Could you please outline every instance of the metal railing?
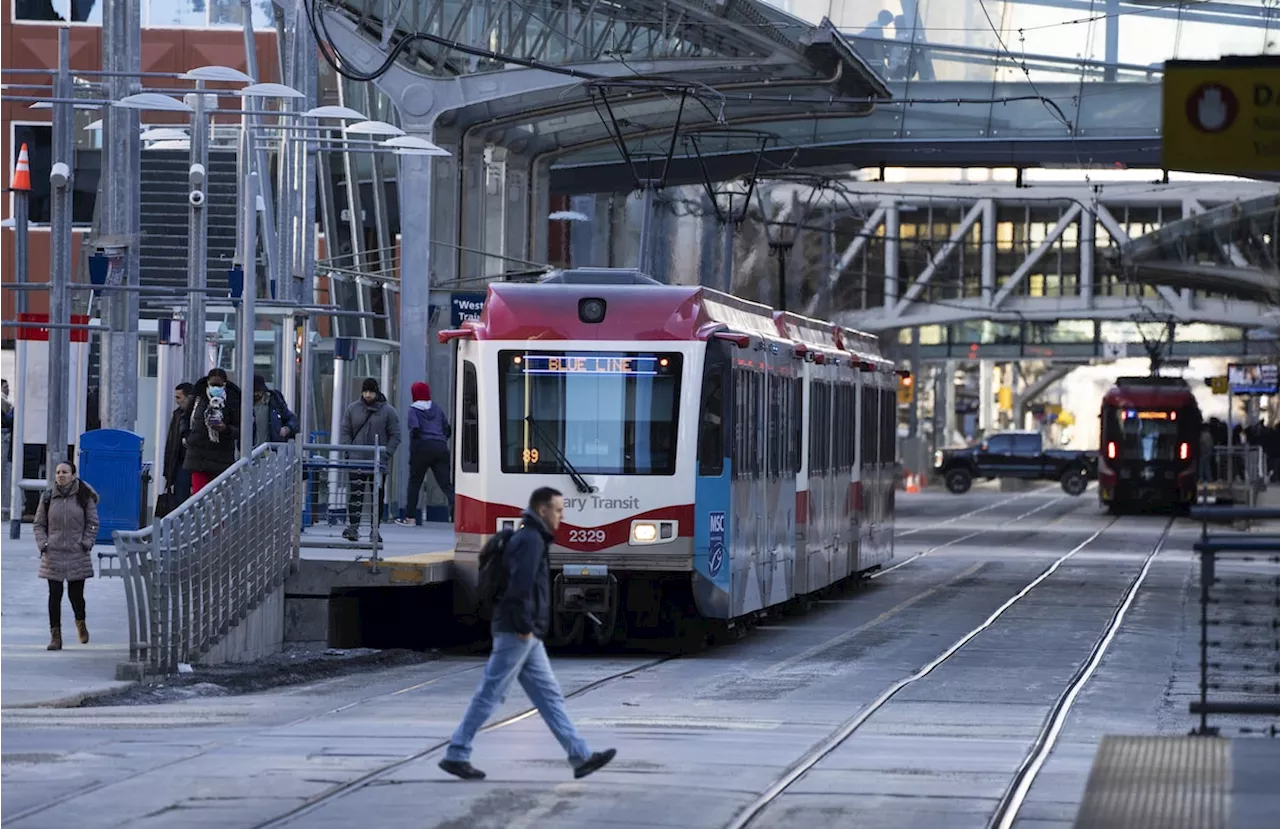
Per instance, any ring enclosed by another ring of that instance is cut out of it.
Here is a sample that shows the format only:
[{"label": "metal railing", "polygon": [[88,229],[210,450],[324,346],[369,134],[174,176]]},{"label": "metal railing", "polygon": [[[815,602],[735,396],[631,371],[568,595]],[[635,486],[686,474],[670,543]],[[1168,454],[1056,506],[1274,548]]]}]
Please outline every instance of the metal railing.
[{"label": "metal railing", "polygon": [[389,470],[385,445],[346,445],[323,443],[307,443],[302,446],[305,454],[302,463],[301,546],[309,548],[368,550],[373,569],[376,573],[382,541],[380,532],[387,474]]},{"label": "metal railing", "polygon": [[1202,457],[1198,471],[1199,481],[1199,493],[1202,497],[1229,501],[1251,507],[1256,506],[1259,494],[1266,489],[1268,478],[1267,459],[1262,447],[1246,445],[1215,446],[1211,457]]},{"label": "metal railing", "polygon": [[1243,734],[1280,735],[1277,720],[1260,724],[1257,718],[1280,718],[1280,535],[1229,531],[1209,532],[1210,521],[1251,521],[1280,519],[1280,508],[1255,509],[1199,507],[1192,510],[1192,518],[1203,521],[1201,539],[1193,546],[1200,559],[1200,587],[1199,698],[1189,704],[1189,711],[1201,719],[1193,734],[1218,735],[1220,728],[1208,725],[1209,715],[1235,716],[1234,728]]},{"label": "metal railing", "polygon": [[296,568],[299,557],[299,528],[301,457],[297,443],[277,443],[258,446],[247,460],[242,458],[181,505],[146,529],[113,532],[116,554],[99,554],[101,576],[122,576],[126,595],[130,643],[130,661],[116,669],[120,678],[171,674],[209,651],[283,583]]}]

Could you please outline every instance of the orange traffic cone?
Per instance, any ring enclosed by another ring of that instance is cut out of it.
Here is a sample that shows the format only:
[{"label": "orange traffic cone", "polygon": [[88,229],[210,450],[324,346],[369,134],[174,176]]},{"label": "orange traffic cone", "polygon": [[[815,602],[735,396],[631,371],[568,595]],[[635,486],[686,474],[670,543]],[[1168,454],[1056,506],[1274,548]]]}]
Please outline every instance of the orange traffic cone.
[{"label": "orange traffic cone", "polygon": [[10,189],[20,191],[31,191],[28,148],[24,142],[21,147],[13,174]]},{"label": "orange traffic cone", "polygon": [[920,489],[918,477],[917,475],[909,473],[906,477],[906,493],[911,494],[916,494],[920,493]]}]

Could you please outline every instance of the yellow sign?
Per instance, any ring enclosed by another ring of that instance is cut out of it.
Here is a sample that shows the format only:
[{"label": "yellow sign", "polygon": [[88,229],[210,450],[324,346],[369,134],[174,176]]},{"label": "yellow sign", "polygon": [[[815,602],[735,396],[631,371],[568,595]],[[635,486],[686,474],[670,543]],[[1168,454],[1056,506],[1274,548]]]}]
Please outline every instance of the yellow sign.
[{"label": "yellow sign", "polygon": [[1213,393],[1216,395],[1224,395],[1229,393],[1229,379],[1227,375],[1210,377],[1209,382]]},{"label": "yellow sign", "polygon": [[1280,56],[1265,55],[1254,57],[1231,57],[1216,61],[1168,61],[1164,64],[1162,132],[1162,167],[1172,170],[1259,176],[1280,172]]},{"label": "yellow sign", "polygon": [[1013,393],[1011,387],[1000,387],[998,390],[998,408],[1003,411],[1011,411],[1013,403]]}]

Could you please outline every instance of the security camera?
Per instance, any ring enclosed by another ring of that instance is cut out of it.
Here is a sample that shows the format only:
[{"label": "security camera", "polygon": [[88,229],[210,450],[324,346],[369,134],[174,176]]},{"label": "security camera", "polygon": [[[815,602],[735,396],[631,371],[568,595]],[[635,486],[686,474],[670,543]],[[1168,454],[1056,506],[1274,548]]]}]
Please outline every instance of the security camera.
[{"label": "security camera", "polygon": [[191,206],[198,208],[203,206],[205,201],[205,195],[203,191],[198,189],[190,191],[188,199]]},{"label": "security camera", "polygon": [[52,165],[50,176],[50,181],[53,187],[58,188],[62,188],[66,187],[71,177],[71,172],[69,166],[63,162],[59,162]]},{"label": "security camera", "polygon": [[205,181],[206,173],[204,166],[198,163],[190,165],[188,177],[189,186],[194,189],[201,188]]}]

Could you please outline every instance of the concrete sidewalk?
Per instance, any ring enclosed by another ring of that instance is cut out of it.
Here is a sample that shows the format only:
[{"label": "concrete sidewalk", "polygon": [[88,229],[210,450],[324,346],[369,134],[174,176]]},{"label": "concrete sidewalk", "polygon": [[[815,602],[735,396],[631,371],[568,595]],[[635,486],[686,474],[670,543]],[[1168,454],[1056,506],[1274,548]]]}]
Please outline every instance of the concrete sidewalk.
[{"label": "concrete sidewalk", "polygon": [[[62,612],[63,651],[46,651],[50,636],[47,611],[48,584],[37,577],[38,559],[31,524],[23,524],[21,540],[4,540],[0,560],[0,708],[74,705],[82,699],[125,687],[133,683],[115,681],[116,664],[128,661],[128,630],[124,588],[121,579],[95,577],[86,583],[86,619],[92,640],[86,646],[78,642],[71,606],[64,592]],[[98,544],[91,553],[97,570],[97,553],[108,548]]]}]

